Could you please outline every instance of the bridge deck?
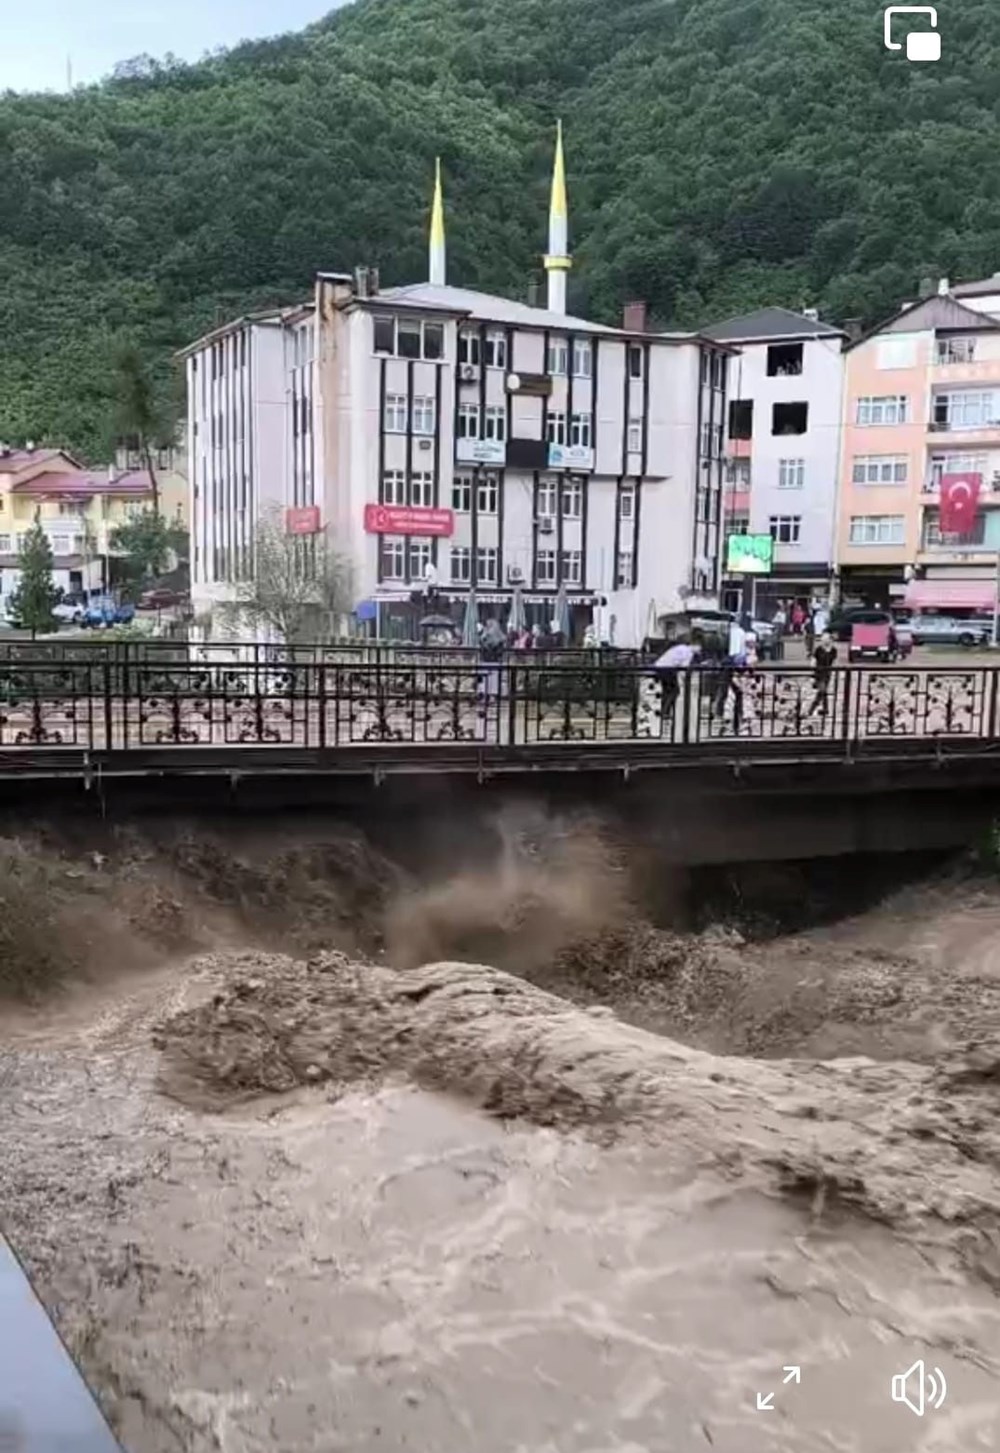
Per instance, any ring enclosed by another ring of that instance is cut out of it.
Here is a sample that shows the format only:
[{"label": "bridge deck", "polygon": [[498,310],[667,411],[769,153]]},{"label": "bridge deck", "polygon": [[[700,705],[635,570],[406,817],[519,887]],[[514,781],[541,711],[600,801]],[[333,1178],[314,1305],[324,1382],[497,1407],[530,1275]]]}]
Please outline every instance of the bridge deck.
[{"label": "bridge deck", "polygon": [[164,663],[107,658],[81,661],[22,660],[0,663],[0,776],[48,776],[175,771],[213,773],[276,771],[522,771],[694,765],[698,762],[930,757],[991,752],[1000,747],[1000,667],[840,667],[821,685],[806,668],[768,667],[751,673],[687,672],[670,676],[639,665],[572,666],[443,664],[436,660],[406,664]]}]

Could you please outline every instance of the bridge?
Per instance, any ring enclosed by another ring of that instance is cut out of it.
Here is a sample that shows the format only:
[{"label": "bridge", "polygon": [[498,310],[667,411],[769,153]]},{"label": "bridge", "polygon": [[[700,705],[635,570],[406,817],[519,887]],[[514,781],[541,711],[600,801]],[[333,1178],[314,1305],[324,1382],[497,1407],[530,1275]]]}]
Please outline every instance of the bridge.
[{"label": "bridge", "polygon": [[710,669],[664,674],[633,653],[517,654],[491,665],[462,652],[305,650],[153,648],[143,644],[58,651],[24,647],[0,660],[0,802],[95,800],[193,804],[194,810],[329,804],[362,817],[384,810],[400,823],[428,810],[428,785],[435,782],[433,803],[462,801],[460,816],[494,809],[500,795],[527,791],[560,804],[598,802],[676,844],[676,859],[684,862],[942,847],[968,842],[991,822],[1000,782],[1000,666],[839,666],[821,688],[807,667],[772,665],[734,675]]}]

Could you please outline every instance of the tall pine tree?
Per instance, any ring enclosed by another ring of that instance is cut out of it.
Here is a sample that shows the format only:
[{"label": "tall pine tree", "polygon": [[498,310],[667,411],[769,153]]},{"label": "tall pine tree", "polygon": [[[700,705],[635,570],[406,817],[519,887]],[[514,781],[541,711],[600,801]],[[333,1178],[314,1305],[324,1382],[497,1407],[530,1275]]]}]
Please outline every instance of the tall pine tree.
[{"label": "tall pine tree", "polygon": [[57,624],[53,611],[61,595],[53,581],[53,558],[50,544],[37,515],[35,521],[24,537],[19,560],[21,581],[9,600],[12,619],[23,629],[30,630],[33,640],[38,632],[54,630]]}]

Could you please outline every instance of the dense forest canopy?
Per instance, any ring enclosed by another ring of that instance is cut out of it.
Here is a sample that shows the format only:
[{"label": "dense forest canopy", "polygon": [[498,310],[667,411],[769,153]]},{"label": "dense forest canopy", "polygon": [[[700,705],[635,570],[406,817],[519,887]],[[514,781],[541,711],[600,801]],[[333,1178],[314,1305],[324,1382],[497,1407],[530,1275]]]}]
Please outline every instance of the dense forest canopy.
[{"label": "dense forest canopy", "polygon": [[819,306],[828,317],[872,319],[898,305],[928,272],[977,277],[1000,269],[1000,7],[991,0],[967,0],[942,17],[944,59],[921,67],[883,49],[880,10],[865,0],[361,0],[301,34],[243,46],[196,64],[131,62],[103,84],[59,95],[0,95],[0,439],[60,442],[96,459],[109,448],[113,359],[123,346],[139,346],[166,376],[172,351],[224,316],[308,294],[314,271],[378,262],[386,283],[423,278],[433,157],[441,152],[446,174],[450,276],[454,281],[523,296],[544,248],[553,124],[560,114],[566,123],[573,246],[572,307],[613,322],[625,297],[645,297],[664,324],[693,325],[766,303]]}]

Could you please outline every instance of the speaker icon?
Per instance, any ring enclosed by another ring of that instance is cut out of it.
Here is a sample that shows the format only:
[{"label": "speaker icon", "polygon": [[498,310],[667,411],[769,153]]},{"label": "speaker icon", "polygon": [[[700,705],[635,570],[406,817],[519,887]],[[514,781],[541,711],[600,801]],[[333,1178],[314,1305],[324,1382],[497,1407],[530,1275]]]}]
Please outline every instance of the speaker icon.
[{"label": "speaker icon", "polygon": [[905,1405],[920,1418],[929,1409],[938,1410],[944,1404],[947,1394],[947,1385],[944,1373],[939,1368],[927,1369],[923,1360],[917,1360],[907,1371],[892,1378],[891,1385],[892,1400]]}]

